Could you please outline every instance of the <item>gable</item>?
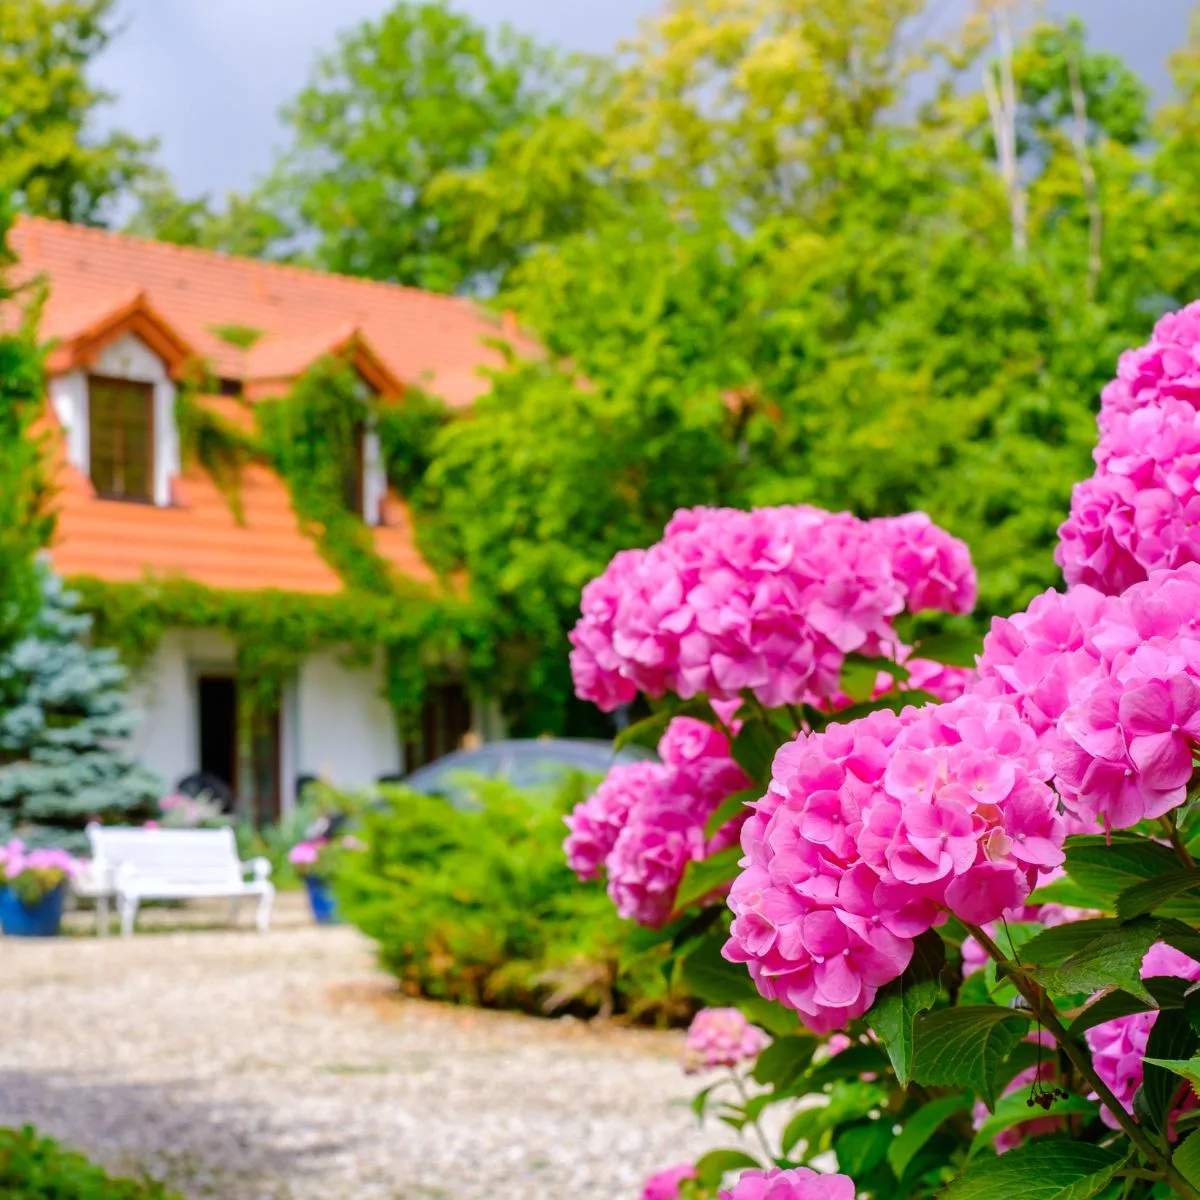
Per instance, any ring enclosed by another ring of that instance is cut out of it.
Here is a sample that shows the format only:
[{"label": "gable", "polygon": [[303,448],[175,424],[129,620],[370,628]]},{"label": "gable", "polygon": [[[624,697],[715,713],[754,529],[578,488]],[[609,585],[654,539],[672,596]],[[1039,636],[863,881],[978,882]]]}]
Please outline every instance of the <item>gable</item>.
[{"label": "gable", "polygon": [[[504,337],[520,355],[537,356],[537,345],[466,300],[385,284],[148,241],[38,218],[19,217],[9,240],[17,259],[14,282],[44,275],[50,288],[41,326],[47,335],[61,338],[78,333],[80,307],[125,289],[143,293],[152,309],[196,351],[218,377],[246,380],[254,354],[219,336],[233,326],[259,335],[263,357],[271,343],[330,347],[332,330],[357,331],[387,375],[405,386],[425,388],[456,408],[470,405],[490,388],[486,372],[504,367],[504,356],[491,342]],[[319,356],[310,352],[305,366]]]}]

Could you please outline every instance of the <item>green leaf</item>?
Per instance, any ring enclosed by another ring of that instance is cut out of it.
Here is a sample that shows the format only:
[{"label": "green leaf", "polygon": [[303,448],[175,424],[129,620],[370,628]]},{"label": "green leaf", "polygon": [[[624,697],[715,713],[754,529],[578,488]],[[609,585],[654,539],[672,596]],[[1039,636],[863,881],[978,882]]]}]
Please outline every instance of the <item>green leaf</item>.
[{"label": "green leaf", "polygon": [[917,1016],[933,1007],[940,993],[939,977],[945,962],[945,946],[940,936],[931,929],[916,939],[910,964],[901,977],[881,989],[869,1014],[871,1026],[886,1048],[899,1084],[905,1088],[912,1077],[914,1026]]},{"label": "green leaf", "polygon": [[704,1154],[695,1164],[696,1173],[699,1184],[709,1188],[714,1188],[720,1186],[726,1174],[764,1166],[759,1161],[744,1152],[730,1149],[719,1149]]},{"label": "green leaf", "polygon": [[1073,955],[1087,948],[1102,936],[1120,928],[1120,922],[1112,918],[1095,918],[1071,922],[1041,931],[1020,948],[1020,959],[1025,966],[1052,967],[1060,965]]},{"label": "green leaf", "polygon": [[734,739],[731,755],[753,781],[762,785],[761,796],[770,780],[771,770],[776,752],[785,740],[783,735],[758,717],[746,721]]},{"label": "green leaf", "polygon": [[712,1084],[698,1092],[692,1099],[690,1103],[690,1107],[698,1119],[702,1119],[706,1110],[708,1099],[710,1094],[718,1085]]},{"label": "green leaf", "polygon": [[739,872],[738,865],[743,853],[740,846],[731,846],[701,861],[694,861],[687,864],[676,895],[675,904],[676,911],[705,898],[719,888],[731,882]]},{"label": "green leaf", "polygon": [[711,1006],[736,1006],[751,1021],[774,1035],[793,1034],[799,1025],[795,1014],[760,995],[746,970],[725,960],[720,952],[727,938],[722,933],[706,937],[692,950],[682,958],[679,969],[682,982],[694,996]]},{"label": "green leaf", "polygon": [[1177,1147],[1172,1156],[1172,1161],[1177,1170],[1194,1186],[1200,1187],[1200,1131],[1196,1131],[1191,1134]]},{"label": "green leaf", "polygon": [[671,697],[659,708],[649,716],[628,726],[617,733],[613,743],[616,750],[632,744],[642,745],[655,750],[664,731],[672,719],[677,716],[688,716],[711,724],[715,722],[715,715],[707,699],[701,696],[683,702]]},{"label": "green leaf", "polygon": [[887,1158],[897,1178],[901,1177],[914,1157],[948,1118],[956,1112],[967,1109],[969,1100],[964,1096],[950,1096],[929,1101],[915,1112],[892,1142],[887,1151]]},{"label": "green leaf", "polygon": [[1167,1071],[1181,1077],[1189,1082],[1200,1091],[1200,1054],[1190,1059],[1179,1059],[1145,1058],[1145,1063]]},{"label": "green leaf", "polygon": [[828,1103],[800,1109],[789,1121],[782,1135],[781,1146],[785,1155],[791,1155],[798,1141],[806,1142],[808,1156],[818,1152],[825,1132],[850,1122],[859,1120],[886,1104],[889,1095],[882,1086],[858,1081],[847,1081],[836,1085],[830,1090]]},{"label": "green leaf", "polygon": [[893,1138],[891,1120],[883,1119],[847,1127],[834,1138],[834,1148],[840,1171],[854,1178],[861,1178],[883,1162]]},{"label": "green leaf", "polygon": [[1152,1010],[1154,1005],[1119,989],[1115,989],[1103,994],[1089,1005],[1071,1022],[1068,1031],[1072,1036],[1080,1036],[1089,1029],[1114,1019]]},{"label": "green leaf", "polygon": [[1114,897],[1143,881],[1160,878],[1179,869],[1179,860],[1170,849],[1138,835],[1115,834],[1109,839],[1100,835],[1077,835],[1067,838],[1065,846],[1067,875],[1090,895],[1097,898],[1100,907],[1111,910]]},{"label": "green leaf", "polygon": [[1167,901],[1183,893],[1200,889],[1200,869],[1190,868],[1175,870],[1157,878],[1148,880],[1125,889],[1116,898],[1117,915],[1123,920],[1130,920],[1163,907]]},{"label": "green leaf", "polygon": [[1088,1200],[1102,1191],[1122,1167],[1128,1156],[1097,1145],[1060,1139],[1041,1139],[1016,1147],[998,1158],[977,1162],[940,1194],[940,1200]]},{"label": "green leaf", "polygon": [[979,635],[968,633],[944,632],[922,638],[914,647],[914,656],[953,666],[972,668],[976,667],[976,658],[982,651],[982,641]]},{"label": "green leaf", "polygon": [[1183,1011],[1194,1032],[1200,1035],[1200,985],[1192,984],[1186,988],[1183,1000]]},{"label": "green leaf", "polygon": [[706,822],[705,833],[706,838],[712,838],[729,822],[741,814],[747,804],[752,803],[762,798],[764,792],[756,787],[736,792],[722,801]]},{"label": "green leaf", "polygon": [[1031,1109],[1028,1104],[1028,1090],[1023,1088],[1001,1098],[998,1102],[994,1113],[986,1119],[977,1132],[968,1152],[973,1155],[993,1140],[997,1134],[1028,1121],[1050,1115],[1086,1114],[1092,1117],[1098,1113],[1098,1104],[1075,1095],[1055,1099],[1049,1110]]},{"label": "green leaf", "polygon": [[910,675],[908,669],[890,659],[870,658],[857,654],[849,654],[844,661],[838,688],[856,703],[868,701],[875,691],[879,674],[884,673],[901,682],[906,681]]},{"label": "green leaf", "polygon": [[921,1016],[916,1023],[912,1077],[922,1084],[938,1086],[964,1086],[974,1089],[991,1110],[995,1105],[995,1077],[1005,1059],[1027,1032],[1030,1016],[1018,1011],[988,1005],[953,1008]]},{"label": "green leaf", "polygon": [[1178,1073],[1162,1065],[1166,1061],[1186,1060],[1196,1053],[1198,1037],[1181,1010],[1159,1012],[1148,1037],[1141,1090],[1144,1107],[1150,1120],[1159,1131],[1165,1131],[1172,1103],[1179,1090]]},{"label": "green leaf", "polygon": [[855,1044],[826,1059],[812,1069],[805,1082],[809,1091],[816,1090],[828,1082],[840,1080],[857,1079],[866,1074],[877,1076],[887,1071],[889,1063],[883,1048],[877,1044]]},{"label": "green leaf", "polygon": [[1165,919],[1159,918],[1159,927],[1162,940],[1183,953],[1194,959],[1200,960],[1200,933],[1181,920],[1170,918]]},{"label": "green leaf", "polygon": [[1120,926],[1096,939],[1056,967],[1032,969],[1027,972],[1052,995],[1061,996],[1096,992],[1115,985],[1149,1003],[1153,1000],[1140,978],[1141,963],[1147,951],[1160,937],[1159,922],[1149,918],[1140,918],[1134,922]]},{"label": "green leaf", "polygon": [[662,710],[629,725],[618,732],[613,741],[614,749],[619,750],[631,745],[639,745],[655,749],[673,715],[668,711]]},{"label": "green leaf", "polygon": [[787,1090],[801,1077],[808,1068],[819,1043],[815,1037],[794,1035],[777,1038],[761,1052],[755,1064],[752,1074],[753,1079],[760,1084],[772,1086],[779,1091]]}]

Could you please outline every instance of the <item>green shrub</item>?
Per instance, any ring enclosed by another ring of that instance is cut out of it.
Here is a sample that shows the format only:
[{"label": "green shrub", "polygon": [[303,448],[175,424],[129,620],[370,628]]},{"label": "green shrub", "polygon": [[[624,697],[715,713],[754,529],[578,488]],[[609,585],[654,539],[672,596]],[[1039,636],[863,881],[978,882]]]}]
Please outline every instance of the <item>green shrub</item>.
[{"label": "green shrub", "polygon": [[31,1127],[20,1129],[0,1129],[0,1200],[172,1200],[173,1195],[156,1182],[113,1178],[82,1155],[68,1150],[52,1139],[41,1136]]},{"label": "green shrub", "polygon": [[624,1013],[642,1020],[664,1021],[688,1015],[688,1001],[668,988],[655,954],[639,955],[627,972],[620,963],[633,927],[618,918],[602,887],[581,885],[567,867],[561,847],[565,832],[562,816],[581,797],[581,780],[557,794],[520,793],[503,784],[480,782],[477,810],[456,810],[445,799],[420,795],[402,788],[386,789],[384,802],[362,814],[360,833],[368,848],[343,857],[333,884],[344,916],[377,942],[380,960],[409,993],[460,1003],[582,1015]]}]

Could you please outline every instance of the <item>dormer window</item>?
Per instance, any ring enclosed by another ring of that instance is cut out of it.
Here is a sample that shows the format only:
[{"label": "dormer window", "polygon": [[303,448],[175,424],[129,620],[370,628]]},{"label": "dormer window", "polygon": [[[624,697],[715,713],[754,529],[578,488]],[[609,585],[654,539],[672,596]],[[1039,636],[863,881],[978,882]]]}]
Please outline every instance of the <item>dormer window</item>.
[{"label": "dormer window", "polygon": [[155,456],[154,385],[148,382],[91,375],[88,379],[88,413],[90,477],[98,495],[104,498],[148,502],[155,500]]}]

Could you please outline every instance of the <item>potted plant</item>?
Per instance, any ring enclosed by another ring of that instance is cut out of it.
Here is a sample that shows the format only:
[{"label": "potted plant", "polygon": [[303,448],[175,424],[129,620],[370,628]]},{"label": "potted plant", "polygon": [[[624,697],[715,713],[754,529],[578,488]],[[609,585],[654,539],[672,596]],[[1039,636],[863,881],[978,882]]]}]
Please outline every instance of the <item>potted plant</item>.
[{"label": "potted plant", "polygon": [[0,927],[5,935],[23,937],[56,937],[60,930],[67,881],[78,872],[79,862],[64,850],[51,848],[27,850],[21,840],[15,840],[0,848]]},{"label": "potted plant", "polygon": [[289,860],[305,884],[314,920],[319,924],[330,924],[336,922],[335,902],[329,884],[329,876],[331,872],[330,843],[325,839],[302,840],[289,851]]},{"label": "potted plant", "polygon": [[336,905],[330,884],[337,856],[342,852],[365,849],[364,843],[351,834],[336,838],[311,838],[297,843],[288,854],[289,860],[305,884],[314,920],[319,924],[337,923]]}]

